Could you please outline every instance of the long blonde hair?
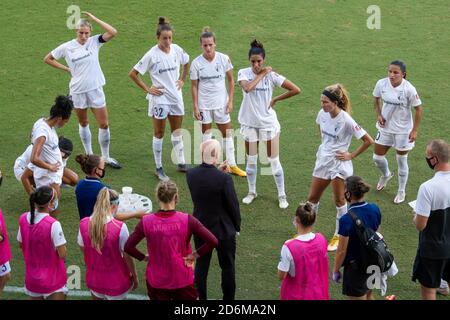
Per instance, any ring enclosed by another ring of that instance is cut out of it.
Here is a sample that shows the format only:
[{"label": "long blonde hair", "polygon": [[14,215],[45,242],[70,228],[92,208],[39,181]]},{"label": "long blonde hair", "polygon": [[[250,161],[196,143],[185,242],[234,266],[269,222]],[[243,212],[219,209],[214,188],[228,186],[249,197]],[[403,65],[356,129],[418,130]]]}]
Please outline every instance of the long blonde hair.
[{"label": "long blonde hair", "polygon": [[338,83],[329,86],[325,88],[325,90],[330,92],[335,95],[338,99],[337,103],[339,108],[345,111],[349,114],[351,114],[352,110],[349,96],[348,92],[342,84]]},{"label": "long blonde hair", "polygon": [[106,237],[106,226],[107,218],[112,215],[111,210],[112,205],[111,204],[112,201],[118,200],[119,196],[117,192],[104,187],[99,193],[89,222],[89,236],[91,241],[92,247],[100,253],[103,247],[104,241]]}]

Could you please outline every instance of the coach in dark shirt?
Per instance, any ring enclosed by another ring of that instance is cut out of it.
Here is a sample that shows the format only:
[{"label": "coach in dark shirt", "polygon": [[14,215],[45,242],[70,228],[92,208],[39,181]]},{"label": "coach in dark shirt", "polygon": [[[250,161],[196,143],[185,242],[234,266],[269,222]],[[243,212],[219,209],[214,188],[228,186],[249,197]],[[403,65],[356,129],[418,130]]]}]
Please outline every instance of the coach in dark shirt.
[{"label": "coach in dark shirt", "polygon": [[[210,138],[201,144],[202,164],[187,171],[187,183],[190,191],[194,206],[193,215],[217,237],[219,241],[216,248],[220,267],[222,271],[222,277],[221,282],[224,300],[233,300],[235,296],[235,263],[236,241],[236,233],[240,231],[240,224],[241,222],[239,204],[234,188],[232,178],[226,173],[216,168],[221,149],[219,142]],[[197,260],[195,268],[195,280],[200,300],[207,300],[207,276],[212,253],[203,256]],[[194,236],[195,244],[197,248],[203,244],[202,240]]]}]

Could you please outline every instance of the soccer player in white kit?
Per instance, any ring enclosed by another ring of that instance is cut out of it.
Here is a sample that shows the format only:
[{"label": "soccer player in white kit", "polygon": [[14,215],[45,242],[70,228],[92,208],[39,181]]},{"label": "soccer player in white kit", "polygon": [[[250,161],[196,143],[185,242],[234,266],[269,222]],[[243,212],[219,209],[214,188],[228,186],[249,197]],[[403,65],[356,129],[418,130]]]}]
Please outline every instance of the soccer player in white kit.
[{"label": "soccer player in white kit", "polygon": [[44,186],[49,186],[56,190],[59,199],[60,196],[60,187],[62,180],[64,170],[62,156],[59,147],[59,139],[57,134],[55,128],[61,128],[69,121],[73,107],[72,100],[64,96],[59,96],[55,98],[55,103],[51,108],[49,117],[37,120],[33,126],[31,134],[31,142],[33,146],[31,151],[30,162],[34,165],[33,172],[33,178],[37,188]]},{"label": "soccer player in white kit", "polygon": [[[378,81],[373,92],[375,109],[377,117],[377,121],[376,125],[378,132],[376,137],[373,158],[375,164],[380,170],[382,174],[377,185],[377,191],[381,191],[393,176],[388,166],[388,162],[385,156],[390,147],[396,148],[396,156],[398,167],[398,175],[399,185],[397,194],[394,199],[394,203],[398,204],[404,202],[406,194],[405,191],[409,173],[409,169],[407,159],[409,151],[413,149],[417,135],[417,131],[423,115],[422,103],[415,88],[410,82],[406,80],[406,66],[403,61],[396,60],[390,63],[388,70],[388,77]],[[415,117],[413,122],[412,113],[413,107],[415,111]]]},{"label": "soccer player in white kit", "polygon": [[[156,168],[155,175],[162,181],[168,181],[169,177],[166,175],[162,166],[162,150],[166,119],[168,119],[171,129],[171,139],[177,162],[177,170],[181,172],[186,172],[188,168],[185,161],[184,154],[184,149],[181,131],[182,122],[184,114],[184,105],[182,91],[189,68],[189,56],[180,46],[172,43],[173,29],[165,17],[159,17],[159,21],[156,33],[158,44],[151,48],[132,69],[129,73],[130,78],[146,93],[149,101],[149,108],[148,115],[153,118],[154,135],[153,138],[153,151]],[[148,72],[152,82],[152,87],[147,86],[140,78],[139,74],[143,75]],[[184,66],[180,78],[180,65]]]},{"label": "soccer player in white kit", "polygon": [[[30,144],[23,153],[15,160],[14,167],[14,173],[17,180],[23,184],[24,188],[29,196],[34,190],[33,186],[34,184],[33,175],[34,165],[31,164],[31,154],[34,145]],[[63,172],[62,183],[66,185],[75,186],[78,182],[78,175],[72,170],[67,167],[67,161],[73,150],[73,145],[71,140],[60,135],[58,145],[61,153],[64,170],[63,168]]]},{"label": "soccer player in white kit", "polygon": [[[110,157],[109,151],[110,143],[110,132],[108,120],[108,115],[103,87],[105,84],[105,79],[99,63],[99,51],[103,44],[113,38],[117,33],[116,29],[88,12],[82,12],[87,16],[97,23],[106,33],[91,36],[92,28],[91,24],[87,20],[81,19],[76,26],[76,39],[74,39],[62,44],[48,54],[44,57],[44,62],[55,68],[68,72],[72,77],[69,86],[70,90],[70,94],[74,103],[79,123],[79,134],[86,153],[87,154],[93,154],[87,110],[90,107],[99,126],[98,139],[101,148],[102,156],[105,160],[107,164],[113,168],[120,169],[121,165],[115,159]],[[56,61],[64,57],[68,66],[64,65]]]},{"label": "soccer player in white kit", "polygon": [[[280,126],[274,108],[277,102],[291,97],[300,93],[300,89],[293,83],[284,77],[274,72],[270,66],[264,66],[265,52],[262,44],[255,39],[251,44],[248,56],[252,67],[239,70],[238,75],[238,82],[242,88],[243,92],[243,99],[238,116],[238,120],[241,125],[240,131],[244,138],[247,158],[247,163],[246,170],[249,189],[248,195],[243,200],[243,204],[250,204],[257,197],[256,188],[258,149],[258,145],[259,141],[267,141],[267,153],[278,192],[279,207],[283,209],[287,208],[288,204],[285,192],[284,183],[284,173],[279,158],[279,144]],[[288,91],[274,98],[272,96],[274,87],[282,87]]]},{"label": "soccer player in white kit", "polygon": [[[216,41],[215,34],[205,27],[200,37],[200,41],[203,51],[203,53],[193,60],[190,69],[191,88],[193,104],[193,110],[195,119],[201,121],[202,125],[203,142],[212,138],[210,131],[213,122],[215,122],[223,137],[223,143],[227,162],[230,167],[230,172],[241,177],[245,177],[246,173],[237,166],[234,153],[234,145],[230,115],[233,109],[234,84],[233,73],[233,66],[230,59],[227,55],[216,51]],[[225,83],[225,78],[228,83],[228,93]]]},{"label": "soccer player in white kit", "polygon": [[[352,160],[367,149],[373,142],[372,137],[362,128],[355,121],[350,115],[351,111],[351,106],[348,94],[345,88],[340,84],[335,84],[325,88],[320,99],[321,105],[321,109],[317,115],[316,122],[319,127],[322,142],[316,154],[316,161],[309,193],[308,200],[312,205],[316,212],[318,212],[320,199],[323,193],[331,182],[337,214],[335,232],[328,245],[328,251],[336,251],[339,242],[338,231],[340,217],[344,215],[347,211],[347,205],[344,194],[345,192],[345,186],[344,182],[346,178],[353,175],[353,169]],[[362,144],[353,152],[348,151],[353,136],[358,139],[362,139]]]}]

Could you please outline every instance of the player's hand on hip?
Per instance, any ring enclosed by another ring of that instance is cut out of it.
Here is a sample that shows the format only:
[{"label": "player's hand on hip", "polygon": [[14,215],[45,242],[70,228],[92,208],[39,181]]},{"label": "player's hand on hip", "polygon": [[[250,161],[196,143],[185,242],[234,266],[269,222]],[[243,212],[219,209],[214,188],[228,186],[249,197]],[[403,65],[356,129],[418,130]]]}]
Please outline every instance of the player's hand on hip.
[{"label": "player's hand on hip", "polygon": [[164,88],[163,87],[159,87],[151,86],[148,91],[149,94],[156,96],[161,96],[163,94],[163,90],[160,90]]},{"label": "player's hand on hip", "polygon": [[59,163],[54,163],[56,164],[51,164],[50,163],[49,168],[48,170],[52,172],[56,172],[58,171],[60,166]]},{"label": "player's hand on hip", "polygon": [[345,161],[352,160],[352,156],[351,153],[347,152],[343,151],[345,152],[340,151],[338,152],[337,152],[335,156],[337,160]]}]

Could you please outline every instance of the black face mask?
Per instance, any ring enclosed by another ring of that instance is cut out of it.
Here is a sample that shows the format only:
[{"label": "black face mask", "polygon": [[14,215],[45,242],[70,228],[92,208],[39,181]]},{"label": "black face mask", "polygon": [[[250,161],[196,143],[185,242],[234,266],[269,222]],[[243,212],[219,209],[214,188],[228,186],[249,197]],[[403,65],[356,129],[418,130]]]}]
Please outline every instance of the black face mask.
[{"label": "black face mask", "polygon": [[[425,158],[427,163],[430,168],[430,169],[434,170],[434,169],[438,162],[436,157],[434,156],[429,158],[427,157]],[[436,161],[434,165],[430,163],[432,162],[431,161],[434,157]]]},{"label": "black face mask", "polygon": [[97,168],[97,169],[102,171],[102,174],[97,176],[101,177],[99,178],[104,178],[105,174],[105,169],[103,168],[104,169],[100,168]]}]

